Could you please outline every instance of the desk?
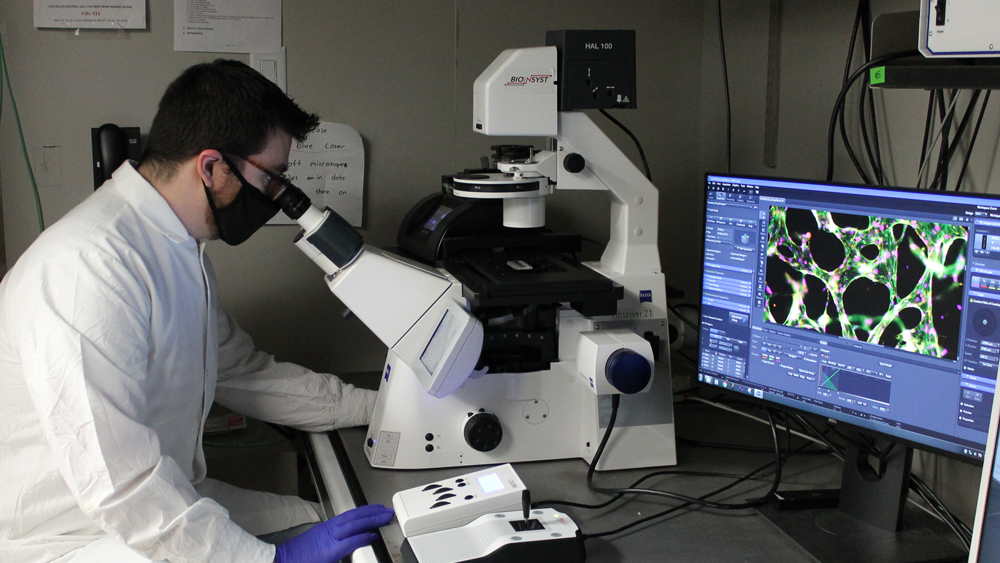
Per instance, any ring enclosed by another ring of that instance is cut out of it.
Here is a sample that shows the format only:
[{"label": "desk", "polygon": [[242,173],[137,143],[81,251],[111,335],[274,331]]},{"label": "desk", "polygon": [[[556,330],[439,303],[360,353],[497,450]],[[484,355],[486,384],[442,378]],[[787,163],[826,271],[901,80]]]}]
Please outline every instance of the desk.
[{"label": "desk", "polygon": [[[766,562],[770,563],[816,561],[812,556],[754,510],[728,511],[703,509],[680,511],[613,536],[590,539],[585,543],[589,562],[692,561],[703,562]],[[371,468],[364,454],[365,427],[311,436],[318,463],[328,468],[340,466],[357,477],[354,504],[377,503],[391,506],[391,496],[397,491],[473,471],[471,467],[404,471]],[[769,427],[735,414],[697,403],[680,403],[676,410],[678,436],[688,439],[772,447]],[[587,464],[580,459],[513,464],[532,494],[532,501],[555,499],[598,504],[608,497],[591,492],[586,485]],[[554,506],[568,513],[585,533],[591,534],[615,528],[679,503],[652,497],[632,498],[597,511]],[[773,459],[773,453],[742,452],[679,444],[677,469],[729,473],[743,475]],[[783,471],[782,489],[837,488],[840,479],[841,463],[829,455],[800,455],[790,458]],[[730,478],[675,476],[664,476],[649,480],[644,486],[698,496],[732,482]],[[742,484],[712,500],[735,503],[764,494],[772,482],[766,479]],[[603,486],[626,486],[651,470],[629,470],[597,473],[596,481]],[[381,531],[390,560],[400,562],[400,546],[404,538],[395,522]],[[326,484],[332,498],[351,496]],[[372,559],[368,553],[355,556],[355,561]],[[343,443],[342,448],[331,446],[330,441]],[[338,448],[341,459],[334,459]]]}]

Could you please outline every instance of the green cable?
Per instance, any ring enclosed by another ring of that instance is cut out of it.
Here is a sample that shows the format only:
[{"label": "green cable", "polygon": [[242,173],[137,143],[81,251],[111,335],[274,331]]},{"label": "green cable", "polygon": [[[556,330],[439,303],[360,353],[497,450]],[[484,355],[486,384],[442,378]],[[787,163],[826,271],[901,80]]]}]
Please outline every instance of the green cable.
[{"label": "green cable", "polygon": [[[44,222],[38,189],[28,155],[27,151],[20,119],[10,81],[8,68],[3,47],[3,39],[0,35],[0,66],[2,68],[13,111],[20,141],[22,152],[27,169],[32,189],[35,202],[39,227],[40,232],[44,230]],[[2,96],[2,86],[0,86],[0,96]],[[2,106],[2,97],[0,97],[0,106]]]}]

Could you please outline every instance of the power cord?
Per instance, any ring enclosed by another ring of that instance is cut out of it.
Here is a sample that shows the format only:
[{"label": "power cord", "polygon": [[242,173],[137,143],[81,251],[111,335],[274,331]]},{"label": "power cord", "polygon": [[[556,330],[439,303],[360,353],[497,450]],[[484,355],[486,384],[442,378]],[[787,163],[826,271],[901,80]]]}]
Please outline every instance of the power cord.
[{"label": "power cord", "polygon": [[[935,189],[940,181],[940,189],[945,190],[947,186],[946,174],[954,154],[960,145],[959,141],[967,128],[976,105],[981,94],[981,90],[975,90],[972,95],[967,107],[964,115],[955,133],[953,140],[950,144],[946,142],[944,146],[944,154],[942,160],[939,164],[934,179],[928,187],[928,189]],[[966,154],[968,155],[971,149]]]},{"label": "power cord", "polygon": [[852,74],[842,88],[835,103],[828,130],[828,159],[826,181],[832,181],[834,166],[834,140],[838,118],[843,111],[847,93],[856,81],[870,69],[896,59],[913,56],[919,56],[919,50],[909,50],[888,54],[868,61]]},{"label": "power cord", "polygon": [[600,113],[614,124],[624,131],[630,138],[636,146],[644,169],[644,173],[648,180],[652,181],[649,167],[643,150],[639,141],[631,131],[623,124],[611,115],[604,109],[599,109]]},{"label": "power cord", "polygon": [[678,306],[674,306],[668,305],[668,310],[672,312],[685,324],[697,332],[700,330],[698,325],[695,324],[680,313]]},{"label": "power cord", "polygon": [[[28,155],[22,127],[11,84],[8,67],[3,46],[3,37],[0,35],[0,68],[3,72],[3,78],[9,94],[24,160],[27,170],[34,198],[37,216],[39,231],[43,231],[45,227],[37,184],[33,172]],[[0,84],[0,113],[2,113],[3,89]]]},{"label": "power cord", "polygon": [[[933,137],[929,148],[928,149],[928,154],[932,151],[937,144],[939,138],[941,138],[948,120],[954,111],[957,100],[957,95],[949,105],[941,124],[937,129]],[[928,170],[927,166],[931,160],[931,159],[929,154],[922,162],[921,166],[917,174],[917,182],[915,187],[919,189],[922,182],[925,176],[925,171]]]},{"label": "power cord", "polygon": [[[686,502],[679,505],[645,517],[629,523],[618,528],[601,532],[589,534],[583,534],[583,539],[589,539],[614,535],[643,524],[685,509],[696,504],[692,502]],[[776,464],[772,461],[757,468],[739,479],[720,488],[701,496],[696,500],[705,500],[731,489],[748,480],[756,478],[756,475],[766,470]],[[785,459],[797,454],[810,444],[806,444],[788,454]]]},{"label": "power cord", "polygon": [[740,510],[760,506],[769,500],[777,490],[780,484],[782,459],[780,443],[777,433],[777,428],[770,410],[766,410],[771,427],[774,444],[775,464],[774,478],[771,489],[764,495],[757,499],[743,503],[721,503],[662,490],[631,487],[623,488],[600,487],[594,483],[594,473],[612,432],[617,417],[620,400],[620,395],[613,395],[612,400],[612,410],[605,433],[590,465],[587,475],[588,488],[596,492],[616,496],[624,494],[641,494],[668,498],[698,505],[703,507],[730,510]]},{"label": "power cord", "polygon": [[721,0],[717,0],[717,14],[719,37],[720,49],[722,64],[726,109],[726,130],[727,146],[726,144],[727,165],[726,169],[727,173],[731,173],[732,155],[732,118],[728,69],[726,54],[722,13],[722,4]]},{"label": "power cord", "polygon": [[970,159],[985,113],[990,96],[992,90],[987,90],[981,106],[979,115],[970,140],[969,145],[966,150],[961,170],[956,184],[954,190],[958,191],[960,190],[966,173]]},{"label": "power cord", "polygon": [[[918,503],[912,498],[906,498],[908,502],[948,525],[964,544],[968,547],[971,534],[969,527],[950,511],[929,487],[916,475],[911,473],[909,487],[916,492],[928,506],[926,507]],[[802,430],[809,433],[808,435],[792,430],[790,432],[813,442],[823,444],[830,450],[830,454],[844,461],[844,447],[831,441],[811,423],[800,414],[790,414],[790,421],[794,421]],[[881,450],[870,443],[860,442],[844,435],[832,426],[827,425],[828,430],[873,456],[884,460],[890,449]],[[705,404],[744,416],[753,420],[767,424],[773,424],[771,418],[767,421],[719,403],[698,397],[688,397],[689,400],[705,403]],[[790,427],[786,421],[785,431],[789,432]]]}]

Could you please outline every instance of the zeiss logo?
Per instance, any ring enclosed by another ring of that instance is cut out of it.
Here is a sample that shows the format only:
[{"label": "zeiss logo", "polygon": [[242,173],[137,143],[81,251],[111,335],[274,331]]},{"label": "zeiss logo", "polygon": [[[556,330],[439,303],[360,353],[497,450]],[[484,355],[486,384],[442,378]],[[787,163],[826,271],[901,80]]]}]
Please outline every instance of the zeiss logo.
[{"label": "zeiss logo", "polygon": [[386,365],[386,367],[384,375],[384,381],[388,381],[391,369],[391,365]]},{"label": "zeiss logo", "polygon": [[640,303],[648,302],[651,303],[652,301],[652,294],[651,290],[640,290],[639,297]]},{"label": "zeiss logo", "polygon": [[520,86],[528,84],[546,84],[553,75],[533,75],[528,76],[512,76],[505,85],[510,86],[508,85]]}]

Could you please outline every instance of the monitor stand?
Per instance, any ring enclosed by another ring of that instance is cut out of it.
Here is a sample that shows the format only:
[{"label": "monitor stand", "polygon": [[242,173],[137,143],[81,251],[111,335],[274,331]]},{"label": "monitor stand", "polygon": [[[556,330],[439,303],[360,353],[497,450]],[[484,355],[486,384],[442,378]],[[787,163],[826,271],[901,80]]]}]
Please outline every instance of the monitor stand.
[{"label": "monitor stand", "polygon": [[782,509],[776,503],[763,506],[757,510],[822,563],[853,563],[861,561],[877,561],[881,563],[964,562],[968,557],[967,551],[936,531],[942,529],[950,535],[950,530],[930,515],[915,507],[907,507],[907,497],[913,449],[899,445],[895,446],[878,469],[872,467],[867,454],[854,444],[849,444],[846,451],[838,508],[813,507]]}]

